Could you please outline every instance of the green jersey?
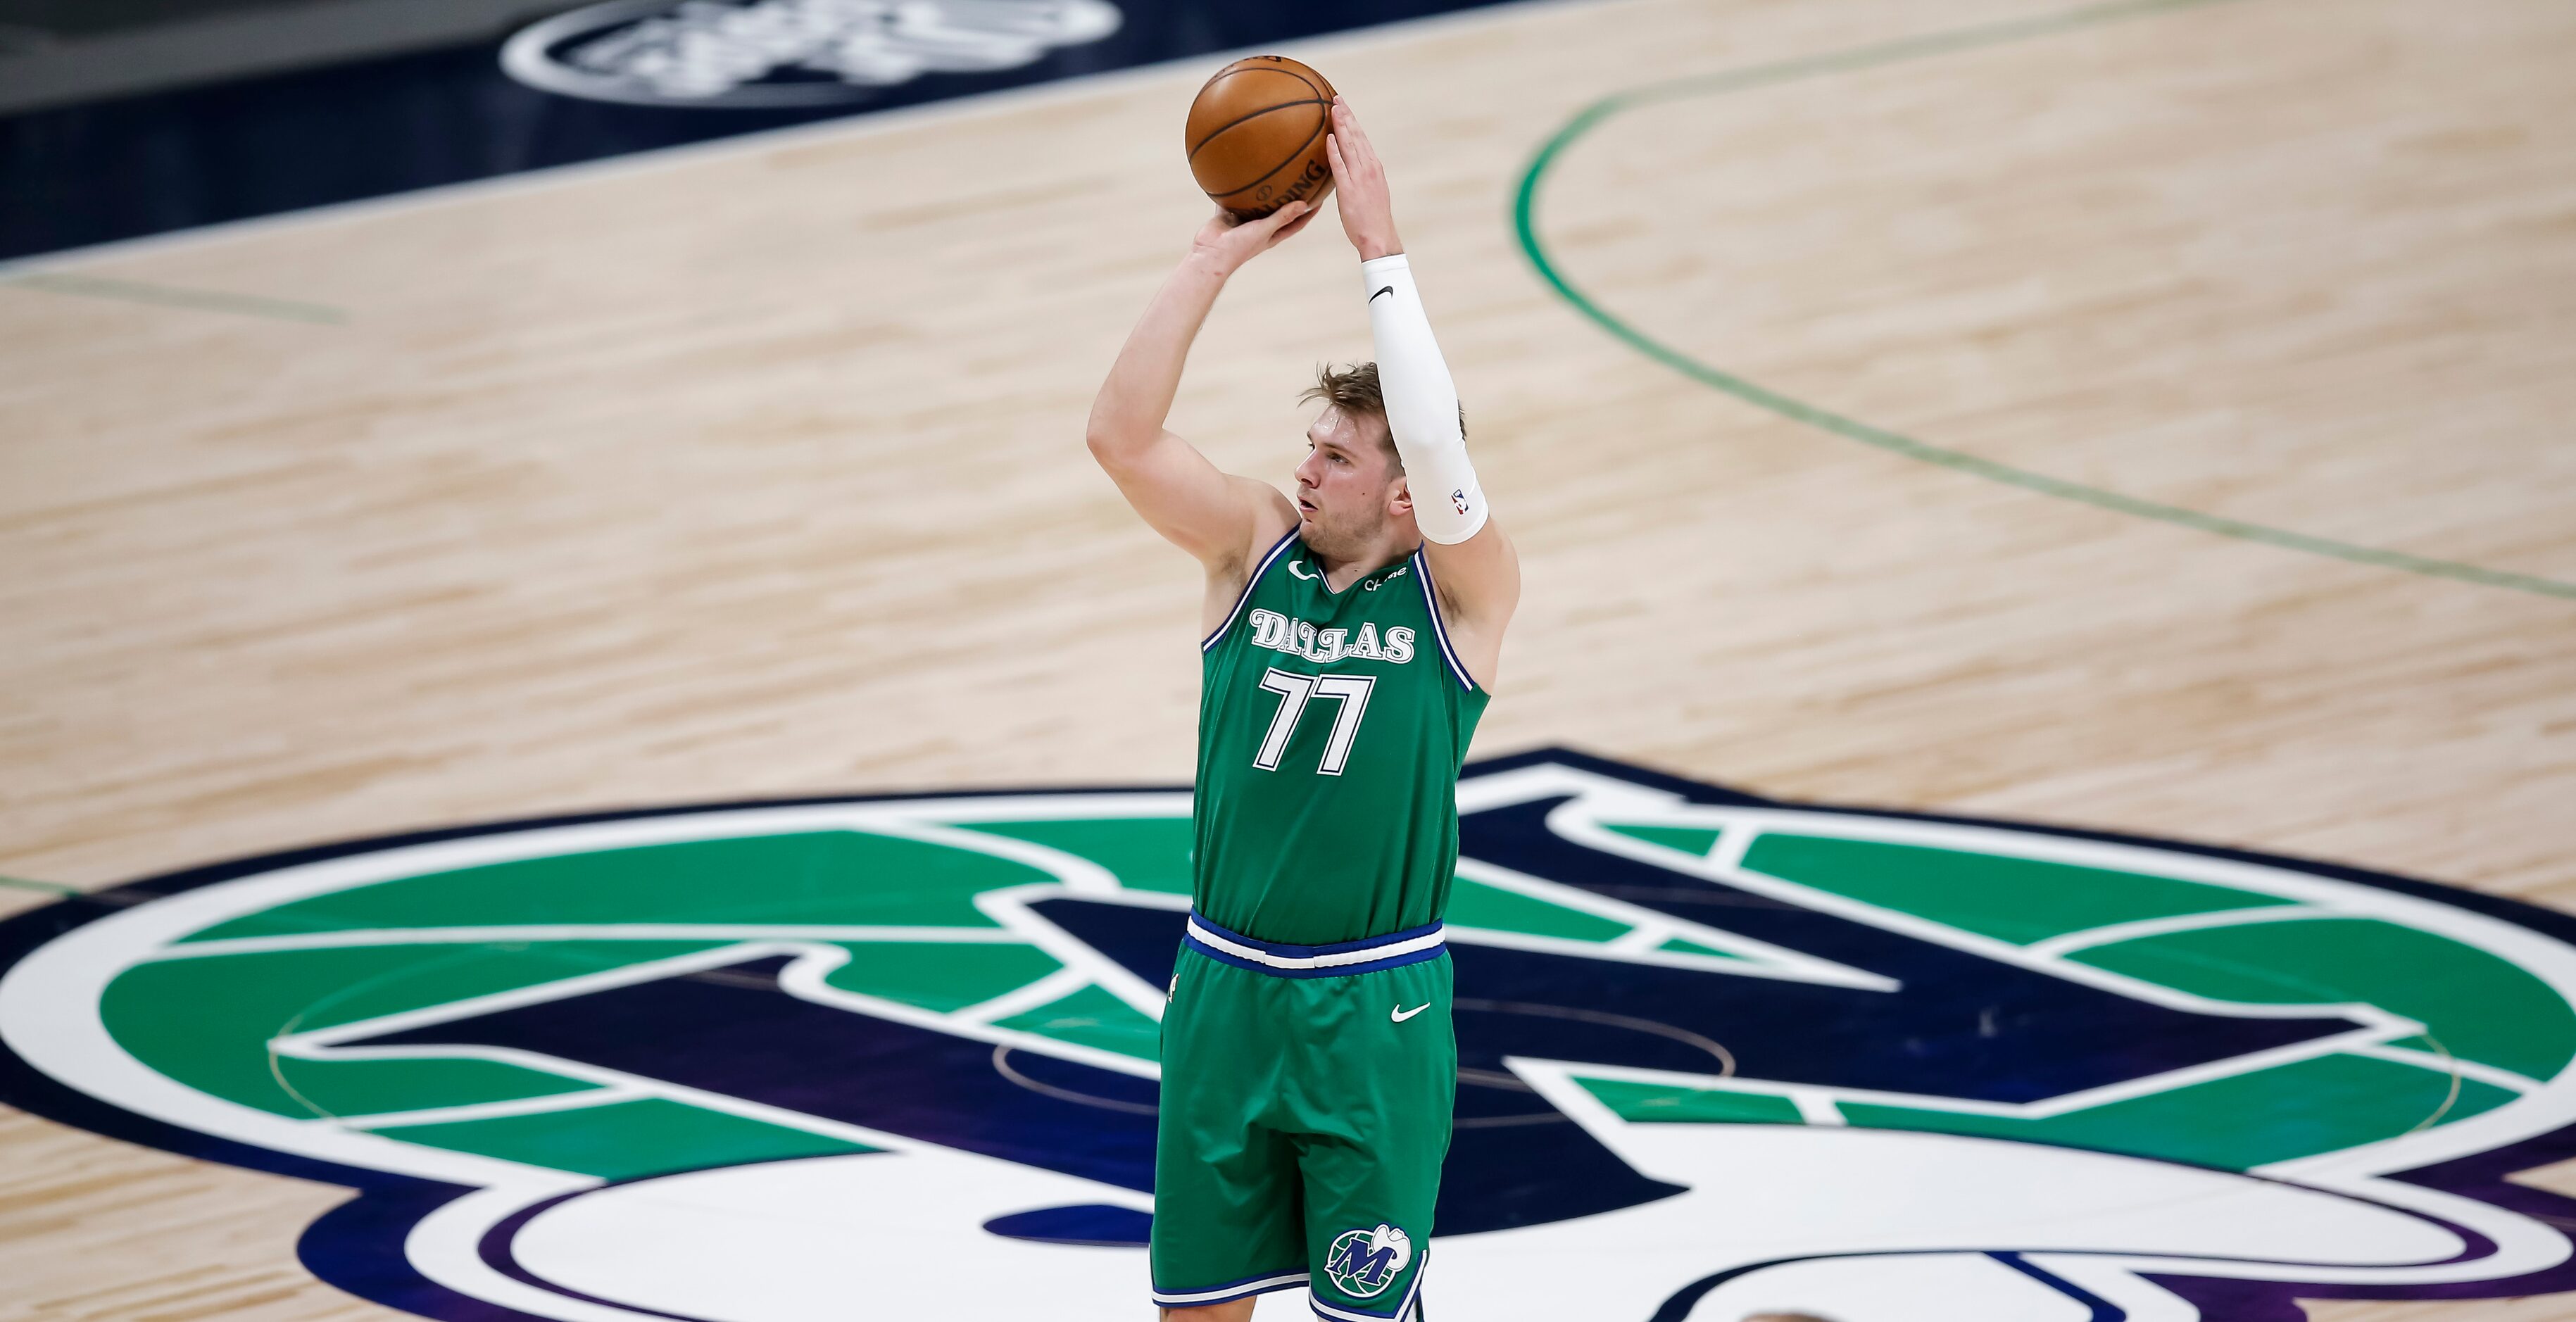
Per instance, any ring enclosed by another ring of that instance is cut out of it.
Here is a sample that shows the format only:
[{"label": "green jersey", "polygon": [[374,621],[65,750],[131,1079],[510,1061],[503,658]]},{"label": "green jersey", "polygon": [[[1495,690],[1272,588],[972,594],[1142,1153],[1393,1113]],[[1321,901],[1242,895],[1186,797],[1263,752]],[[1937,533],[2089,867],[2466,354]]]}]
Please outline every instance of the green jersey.
[{"label": "green jersey", "polygon": [[1260,560],[1229,617],[1203,643],[1203,685],[1195,804],[1194,901],[1199,914],[1228,930],[1269,942],[1311,946],[1353,941],[1438,923],[1445,912],[1457,853],[1456,781],[1467,747],[1489,695],[1471,679],[1448,644],[1427,562],[1420,551],[1332,592],[1321,567],[1293,530]]}]

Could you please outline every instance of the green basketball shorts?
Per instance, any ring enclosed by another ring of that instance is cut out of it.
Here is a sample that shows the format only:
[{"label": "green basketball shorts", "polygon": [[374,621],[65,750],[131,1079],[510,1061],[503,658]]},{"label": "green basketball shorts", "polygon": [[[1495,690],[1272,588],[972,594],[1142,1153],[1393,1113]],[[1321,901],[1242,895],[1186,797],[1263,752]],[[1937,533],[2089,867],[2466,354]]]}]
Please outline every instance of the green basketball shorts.
[{"label": "green basketball shorts", "polygon": [[1302,947],[1263,942],[1226,931],[1193,914],[1162,1026],[1162,1077],[1150,1259],[1154,1302],[1165,1309],[1206,1306],[1304,1284],[1317,1314],[1334,1322],[1385,1322],[1410,1316],[1424,1272],[1441,1170],[1450,1140],[1456,1081],[1456,1047],[1451,1018],[1452,969],[1437,925],[1338,946]]}]

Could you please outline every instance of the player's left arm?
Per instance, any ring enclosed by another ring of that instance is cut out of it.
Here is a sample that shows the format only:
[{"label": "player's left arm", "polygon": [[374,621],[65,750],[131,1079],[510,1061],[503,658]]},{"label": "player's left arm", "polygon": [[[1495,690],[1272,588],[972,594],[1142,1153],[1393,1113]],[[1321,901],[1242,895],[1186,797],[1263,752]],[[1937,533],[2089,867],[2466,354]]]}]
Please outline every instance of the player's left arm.
[{"label": "player's left arm", "polygon": [[1344,230],[1359,252],[1388,424],[1405,472],[1407,494],[1441,600],[1451,643],[1471,676],[1489,688],[1496,673],[1502,636],[1519,601],[1521,583],[1517,550],[1492,515],[1468,457],[1456,388],[1430,327],[1395,227],[1383,167],[1347,103],[1337,96],[1332,112],[1334,133],[1327,143]]}]

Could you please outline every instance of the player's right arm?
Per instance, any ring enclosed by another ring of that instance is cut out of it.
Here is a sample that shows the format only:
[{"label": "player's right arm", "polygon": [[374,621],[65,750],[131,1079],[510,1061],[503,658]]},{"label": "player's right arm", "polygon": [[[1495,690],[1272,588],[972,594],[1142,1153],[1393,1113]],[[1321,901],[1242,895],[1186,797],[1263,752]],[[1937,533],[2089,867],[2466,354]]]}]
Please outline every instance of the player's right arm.
[{"label": "player's right arm", "polygon": [[1149,526],[1208,567],[1211,600],[1222,597],[1227,607],[1239,590],[1254,554],[1295,526],[1296,511],[1283,493],[1263,482],[1223,473],[1192,445],[1164,427],[1191,343],[1226,282],[1244,263],[1301,229],[1314,214],[1306,203],[1292,203],[1267,218],[1236,224],[1222,211],[1199,230],[1190,253],[1159,289],[1121,350],[1091,409],[1086,440],[1094,457]]}]

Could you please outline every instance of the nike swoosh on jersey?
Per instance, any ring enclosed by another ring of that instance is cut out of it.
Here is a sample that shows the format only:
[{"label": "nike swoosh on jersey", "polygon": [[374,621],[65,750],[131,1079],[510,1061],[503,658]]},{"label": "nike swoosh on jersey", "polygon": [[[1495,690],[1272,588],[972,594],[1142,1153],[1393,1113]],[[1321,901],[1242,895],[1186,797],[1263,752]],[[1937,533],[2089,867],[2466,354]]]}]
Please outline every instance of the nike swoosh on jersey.
[{"label": "nike swoosh on jersey", "polygon": [[1430,1003],[1425,1003],[1410,1010],[1403,1009],[1400,1004],[1392,1009],[1391,1017],[1394,1022],[1403,1022],[1417,1015],[1430,1008]]}]

